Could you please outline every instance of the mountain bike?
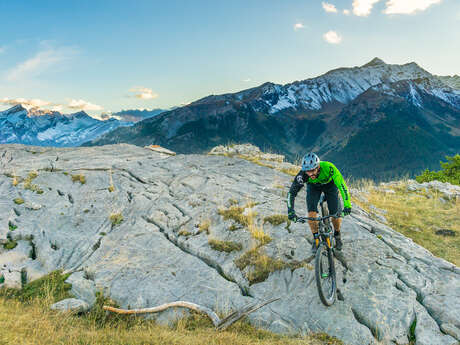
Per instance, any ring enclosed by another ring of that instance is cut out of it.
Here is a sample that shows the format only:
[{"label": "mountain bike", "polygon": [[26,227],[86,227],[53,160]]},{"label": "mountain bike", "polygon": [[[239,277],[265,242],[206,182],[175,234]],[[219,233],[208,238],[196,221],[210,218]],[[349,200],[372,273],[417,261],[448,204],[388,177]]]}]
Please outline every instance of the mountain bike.
[{"label": "mountain bike", "polygon": [[340,213],[330,216],[324,194],[322,194],[319,202],[320,206],[320,216],[316,218],[314,217],[300,217],[296,220],[299,222],[304,223],[308,220],[319,221],[319,242],[315,257],[315,278],[318,291],[322,303],[326,306],[330,306],[335,302],[337,294],[337,286],[333,252],[335,240],[333,236],[334,232],[332,226],[330,218],[332,217],[337,218],[342,217]]}]

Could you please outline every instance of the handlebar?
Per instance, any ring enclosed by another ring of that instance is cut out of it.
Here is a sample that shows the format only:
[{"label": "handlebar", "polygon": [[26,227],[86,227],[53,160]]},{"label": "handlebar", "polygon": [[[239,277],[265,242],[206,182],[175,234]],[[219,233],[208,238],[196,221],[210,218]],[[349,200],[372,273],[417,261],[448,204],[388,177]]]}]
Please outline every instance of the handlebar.
[{"label": "handlebar", "polygon": [[321,221],[332,217],[333,218],[339,218],[343,216],[343,214],[341,213],[336,213],[338,214],[323,216],[325,217],[299,217],[297,218],[297,222],[304,223],[308,220],[317,221]]}]

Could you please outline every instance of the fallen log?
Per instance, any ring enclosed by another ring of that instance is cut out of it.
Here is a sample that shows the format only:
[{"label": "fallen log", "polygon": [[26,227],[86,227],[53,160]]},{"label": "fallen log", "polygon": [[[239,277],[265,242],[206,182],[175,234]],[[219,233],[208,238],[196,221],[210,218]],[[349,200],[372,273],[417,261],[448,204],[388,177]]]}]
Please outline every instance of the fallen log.
[{"label": "fallen log", "polygon": [[268,304],[280,299],[281,298],[275,298],[261,302],[248,305],[243,308],[232,313],[221,320],[215,312],[208,308],[197,304],[185,301],[179,301],[163,304],[155,307],[136,309],[123,309],[107,306],[103,306],[103,309],[109,311],[120,314],[140,314],[161,312],[169,308],[181,307],[193,310],[197,312],[206,314],[211,320],[217,330],[224,330],[232,324],[253,312]]}]

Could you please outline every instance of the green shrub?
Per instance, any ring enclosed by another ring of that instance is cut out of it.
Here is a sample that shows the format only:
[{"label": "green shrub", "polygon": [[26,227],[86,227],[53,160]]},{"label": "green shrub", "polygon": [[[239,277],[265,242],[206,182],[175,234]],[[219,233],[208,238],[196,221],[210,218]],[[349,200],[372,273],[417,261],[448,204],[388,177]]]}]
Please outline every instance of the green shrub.
[{"label": "green shrub", "polygon": [[70,294],[71,284],[65,283],[70,274],[64,274],[59,270],[52,272],[45,276],[24,285],[22,289],[0,289],[0,297],[4,297],[15,298],[21,301],[26,302],[30,301],[36,298],[50,298],[50,302],[53,303],[63,299],[72,297]]},{"label": "green shrub", "polygon": [[460,154],[456,154],[455,156],[446,156],[447,162],[439,162],[443,170],[437,171],[430,171],[427,169],[420,175],[416,177],[416,181],[420,183],[434,181],[432,180],[437,180],[442,182],[446,182],[457,185],[460,185]]}]

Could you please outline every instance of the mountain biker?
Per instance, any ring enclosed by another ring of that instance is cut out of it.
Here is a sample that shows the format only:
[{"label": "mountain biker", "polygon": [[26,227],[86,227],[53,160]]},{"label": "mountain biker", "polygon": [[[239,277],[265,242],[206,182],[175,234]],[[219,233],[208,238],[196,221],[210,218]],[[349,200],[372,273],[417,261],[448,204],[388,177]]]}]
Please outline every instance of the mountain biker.
[{"label": "mountain biker", "polygon": [[[317,208],[321,193],[325,194],[330,214],[337,214],[339,210],[339,202],[338,191],[340,190],[343,202],[343,211],[345,216],[351,214],[351,205],[348,190],[344,180],[340,172],[332,163],[325,161],[320,161],[319,157],[313,153],[308,153],[303,157],[301,169],[294,179],[287,197],[288,215],[288,219],[296,222],[298,217],[295,212],[294,207],[295,197],[306,182],[307,186],[307,196],[306,198],[309,217],[318,217],[318,212]],[[341,250],[343,245],[341,240],[340,231],[342,218],[332,218],[332,222],[334,227],[334,235],[336,242],[336,249]],[[312,246],[312,252],[315,254],[319,243],[318,225],[318,221],[309,221],[309,225],[313,235],[314,239]]]}]

